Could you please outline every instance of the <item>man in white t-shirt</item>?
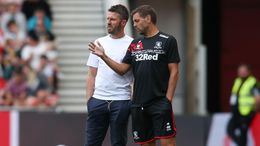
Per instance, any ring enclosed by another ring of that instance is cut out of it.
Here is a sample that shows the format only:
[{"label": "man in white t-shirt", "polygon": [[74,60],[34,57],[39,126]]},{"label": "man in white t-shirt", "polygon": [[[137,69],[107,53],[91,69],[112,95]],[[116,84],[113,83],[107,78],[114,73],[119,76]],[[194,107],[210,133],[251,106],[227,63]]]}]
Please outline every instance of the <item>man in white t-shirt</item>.
[{"label": "man in white t-shirt", "polygon": [[45,43],[41,43],[39,42],[39,38],[34,31],[30,31],[28,32],[27,45],[24,46],[21,53],[21,56],[24,62],[25,61],[28,65],[29,63],[30,67],[34,70],[37,70],[39,68],[41,55],[45,55],[47,51],[47,47]]},{"label": "man in white t-shirt", "polygon": [[[128,119],[130,112],[130,104],[131,88],[130,86],[133,78],[132,76],[132,72],[128,70],[128,73],[123,76],[119,75],[107,66],[105,62],[96,55],[90,54],[87,64],[88,68],[87,83],[87,105],[88,113],[86,129],[86,139],[85,146],[101,146],[107,132],[108,127],[110,127],[111,143],[112,146],[125,146],[127,142],[127,131]],[[125,6],[121,5],[114,5],[108,10],[107,17],[107,30],[109,34],[96,40],[96,44],[101,44],[104,48],[108,56],[112,58],[117,62],[121,62],[126,52],[128,47],[133,39],[124,33],[124,28],[128,20],[129,16],[128,10]]]}]

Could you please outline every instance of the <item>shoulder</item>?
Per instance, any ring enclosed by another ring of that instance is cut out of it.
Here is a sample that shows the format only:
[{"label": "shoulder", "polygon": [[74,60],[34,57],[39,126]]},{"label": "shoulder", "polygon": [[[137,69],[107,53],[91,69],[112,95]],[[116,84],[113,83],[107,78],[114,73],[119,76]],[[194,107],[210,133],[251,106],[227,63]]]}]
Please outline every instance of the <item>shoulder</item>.
[{"label": "shoulder", "polygon": [[145,38],[143,37],[139,37],[134,39],[133,38],[132,43],[138,43],[138,42],[143,40]]},{"label": "shoulder", "polygon": [[251,75],[250,78],[251,82],[254,83],[255,86],[258,87],[260,86],[258,85],[260,85],[258,80],[255,76]]},{"label": "shoulder", "polygon": [[10,17],[12,16],[8,13],[4,12],[2,15],[2,19],[8,19],[6,18]]},{"label": "shoulder", "polygon": [[95,40],[95,42],[98,41],[100,42],[110,39],[109,35],[105,35],[107,36],[100,37]]},{"label": "shoulder", "polygon": [[35,47],[37,48],[47,48],[48,44],[49,43],[44,42],[40,42],[38,45],[38,46]]},{"label": "shoulder", "polygon": [[50,22],[51,21],[49,17],[48,16],[44,16],[44,20]]},{"label": "shoulder", "polygon": [[172,35],[161,32],[160,31],[158,37],[164,39],[169,40],[167,41],[172,41],[176,42],[176,38]]},{"label": "shoulder", "polygon": [[29,46],[27,45],[23,47],[22,52],[26,52],[31,50],[33,49]]},{"label": "shoulder", "polygon": [[20,12],[19,11],[16,15],[20,18],[23,18],[24,16],[24,14]]},{"label": "shoulder", "polygon": [[131,42],[134,40],[133,38],[127,35],[125,35],[124,39]]},{"label": "shoulder", "polygon": [[27,22],[28,24],[32,24],[32,23],[36,22],[36,18],[37,17],[33,16],[32,17],[31,16]]}]

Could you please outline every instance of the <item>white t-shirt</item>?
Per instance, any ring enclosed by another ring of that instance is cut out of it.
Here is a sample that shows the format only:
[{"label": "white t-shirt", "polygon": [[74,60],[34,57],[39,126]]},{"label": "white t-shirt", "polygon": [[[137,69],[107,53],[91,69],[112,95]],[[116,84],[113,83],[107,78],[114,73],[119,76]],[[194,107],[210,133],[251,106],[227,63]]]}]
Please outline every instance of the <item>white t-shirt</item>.
[{"label": "white t-shirt", "polygon": [[47,77],[52,77],[54,73],[53,74],[53,70],[54,70],[52,65],[50,64],[46,64],[42,71],[43,74]]},{"label": "white t-shirt", "polygon": [[21,55],[22,59],[25,60],[29,59],[32,54],[32,59],[30,63],[30,66],[35,70],[37,70],[39,66],[40,62],[40,57],[46,53],[47,49],[47,48],[46,44],[42,43],[40,43],[36,46],[34,46],[26,45],[23,49]]},{"label": "white t-shirt", "polygon": [[[129,100],[131,95],[131,88],[130,86],[133,80],[133,76],[131,70],[126,73],[126,74],[122,76],[113,71],[102,59],[95,55],[91,53],[88,60],[87,65],[93,67],[98,68],[97,73],[95,80],[95,88],[93,96],[94,97],[98,99],[105,100]],[[131,42],[133,39],[130,37],[126,35],[122,38],[116,39],[111,38],[108,34],[107,36],[98,39],[95,41],[99,41],[99,42],[103,47],[107,56],[108,56],[115,61],[119,63],[121,63]]]}]

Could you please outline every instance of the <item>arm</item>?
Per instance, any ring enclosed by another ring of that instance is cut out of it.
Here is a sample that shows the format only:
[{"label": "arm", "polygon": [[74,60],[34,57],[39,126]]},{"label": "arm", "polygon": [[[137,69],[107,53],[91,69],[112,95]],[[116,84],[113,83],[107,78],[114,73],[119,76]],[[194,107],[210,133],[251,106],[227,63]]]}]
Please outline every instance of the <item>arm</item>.
[{"label": "arm", "polygon": [[35,16],[33,16],[29,18],[27,22],[27,28],[29,31],[34,29],[35,23],[36,25],[36,20]]},{"label": "arm", "polygon": [[169,63],[168,66],[170,74],[168,85],[168,87],[167,91],[166,96],[168,99],[168,100],[172,102],[176,87],[178,78],[179,78],[179,73],[178,64],[176,63]]},{"label": "arm", "polygon": [[25,64],[29,64],[31,61],[33,57],[33,55],[31,51],[29,51],[29,50],[26,45],[25,48],[24,46],[21,53],[21,57],[23,61]]},{"label": "arm", "polygon": [[258,113],[260,110],[260,91],[259,86],[260,86],[259,82],[257,82],[252,91],[253,91],[253,95],[255,96],[256,103],[255,101],[255,109]]},{"label": "arm", "polygon": [[7,15],[9,14],[3,14],[1,20],[1,27],[4,33],[8,32],[8,30],[7,25],[10,20],[10,18],[9,20]]},{"label": "arm", "polygon": [[18,12],[18,17],[19,21],[18,19],[19,27],[20,31],[24,32],[25,34],[26,30],[26,20],[25,16],[21,11],[19,14]]},{"label": "arm", "polygon": [[130,68],[130,64],[122,63],[118,63],[113,60],[106,55],[102,46],[101,46],[99,42],[98,41],[98,45],[95,45],[92,41],[89,45],[89,50],[93,52],[92,53],[98,56],[112,69],[117,73],[121,75],[124,75]]},{"label": "arm", "polygon": [[87,76],[86,81],[86,94],[87,102],[92,95],[93,97],[95,82],[95,80],[97,72],[97,68],[91,67],[89,67]]}]

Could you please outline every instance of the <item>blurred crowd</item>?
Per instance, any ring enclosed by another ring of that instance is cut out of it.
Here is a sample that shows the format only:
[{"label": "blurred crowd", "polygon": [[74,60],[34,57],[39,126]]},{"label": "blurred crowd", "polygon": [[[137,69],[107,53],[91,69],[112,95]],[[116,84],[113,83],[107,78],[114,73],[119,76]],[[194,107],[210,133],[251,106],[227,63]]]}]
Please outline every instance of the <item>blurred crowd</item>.
[{"label": "blurred crowd", "polygon": [[58,98],[57,90],[59,70],[57,63],[57,52],[55,44],[55,36],[52,31],[52,19],[53,21],[52,12],[47,0],[0,0],[0,79],[0,106],[32,107],[52,107],[56,105]]}]

